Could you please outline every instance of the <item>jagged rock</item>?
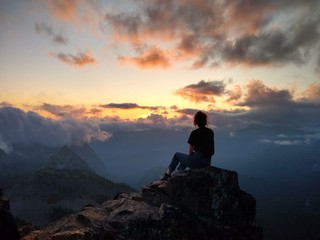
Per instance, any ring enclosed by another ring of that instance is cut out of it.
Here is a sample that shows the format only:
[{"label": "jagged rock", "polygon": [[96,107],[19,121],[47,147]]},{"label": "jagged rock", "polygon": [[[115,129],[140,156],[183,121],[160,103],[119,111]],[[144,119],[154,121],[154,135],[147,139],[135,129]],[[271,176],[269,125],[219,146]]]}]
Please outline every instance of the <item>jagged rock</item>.
[{"label": "jagged rock", "polygon": [[255,224],[255,199],[250,195],[239,188],[237,173],[213,167],[204,169],[192,170],[176,174],[167,181],[156,181],[143,187],[140,193],[120,193],[115,198],[104,203],[98,207],[87,206],[80,212],[66,217],[49,225],[45,228],[27,235],[23,240],[60,240],[73,239],[82,240],[87,239],[103,240],[107,239],[116,240],[124,239],[181,240],[201,239],[206,240],[212,239],[227,240],[263,240],[262,228]]},{"label": "jagged rock", "polygon": [[3,191],[4,190],[0,189],[0,240],[18,240],[19,238],[18,228],[17,227],[12,214],[10,211],[10,203],[8,199],[3,199]]}]

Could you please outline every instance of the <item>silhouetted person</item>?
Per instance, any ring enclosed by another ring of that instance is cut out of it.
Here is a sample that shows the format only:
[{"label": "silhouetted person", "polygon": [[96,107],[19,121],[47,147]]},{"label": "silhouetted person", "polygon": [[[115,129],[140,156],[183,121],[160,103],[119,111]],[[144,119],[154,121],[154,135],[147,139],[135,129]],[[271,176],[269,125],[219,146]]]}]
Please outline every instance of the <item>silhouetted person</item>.
[{"label": "silhouetted person", "polygon": [[194,125],[198,127],[198,128],[192,131],[187,142],[189,143],[189,154],[182,153],[176,152],[172,159],[167,171],[161,179],[164,180],[168,179],[175,170],[177,166],[179,171],[184,171],[187,167],[192,168],[201,168],[206,167],[211,165],[211,157],[215,154],[214,137],[214,133],[211,129],[207,127],[207,115],[199,110],[194,117]]}]

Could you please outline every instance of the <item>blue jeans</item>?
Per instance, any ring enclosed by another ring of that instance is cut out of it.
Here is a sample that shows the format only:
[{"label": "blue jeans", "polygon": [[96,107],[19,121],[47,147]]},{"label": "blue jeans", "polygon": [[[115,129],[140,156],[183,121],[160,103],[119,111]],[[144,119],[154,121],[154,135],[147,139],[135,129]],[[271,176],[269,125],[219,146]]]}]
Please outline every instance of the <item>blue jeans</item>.
[{"label": "blue jeans", "polygon": [[211,158],[208,158],[204,157],[202,153],[194,153],[190,155],[188,154],[177,152],[174,155],[168,168],[172,172],[175,170],[179,163],[180,163],[178,170],[185,170],[187,167],[192,168],[201,168],[206,167],[211,165]]}]

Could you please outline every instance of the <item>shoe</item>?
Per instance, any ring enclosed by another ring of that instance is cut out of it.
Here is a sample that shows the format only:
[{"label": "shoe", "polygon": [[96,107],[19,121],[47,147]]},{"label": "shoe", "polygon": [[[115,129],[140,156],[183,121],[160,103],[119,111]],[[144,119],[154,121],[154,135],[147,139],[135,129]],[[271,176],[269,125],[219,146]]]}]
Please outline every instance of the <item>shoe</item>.
[{"label": "shoe", "polygon": [[165,173],[163,177],[159,178],[161,179],[159,180],[166,181],[172,176],[170,175],[166,173]]}]

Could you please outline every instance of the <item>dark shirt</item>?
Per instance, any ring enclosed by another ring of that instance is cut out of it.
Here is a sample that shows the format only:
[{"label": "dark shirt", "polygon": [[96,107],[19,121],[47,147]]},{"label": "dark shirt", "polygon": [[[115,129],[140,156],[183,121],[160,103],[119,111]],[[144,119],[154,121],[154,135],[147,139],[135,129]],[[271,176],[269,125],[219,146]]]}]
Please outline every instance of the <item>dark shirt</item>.
[{"label": "dark shirt", "polygon": [[190,144],[194,147],[194,151],[203,153],[207,158],[211,158],[212,154],[213,156],[215,152],[214,139],[214,132],[210,129],[206,127],[201,127],[192,131],[189,137],[188,142]]}]

